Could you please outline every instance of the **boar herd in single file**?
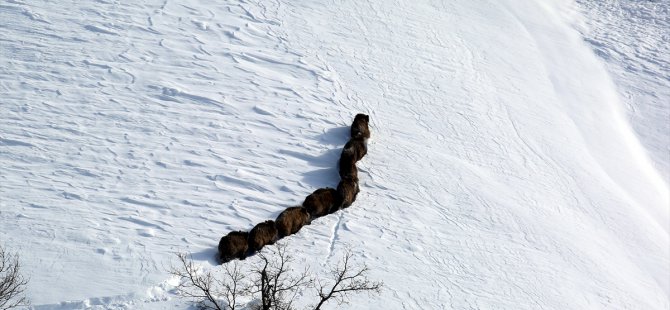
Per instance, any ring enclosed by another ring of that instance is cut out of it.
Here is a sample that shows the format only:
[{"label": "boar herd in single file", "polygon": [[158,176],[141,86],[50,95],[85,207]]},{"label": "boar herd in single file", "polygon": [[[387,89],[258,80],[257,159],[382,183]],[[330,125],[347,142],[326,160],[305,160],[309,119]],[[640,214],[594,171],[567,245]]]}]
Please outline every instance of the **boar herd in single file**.
[{"label": "boar herd in single file", "polygon": [[266,245],[274,244],[278,239],[297,233],[304,225],[310,224],[312,220],[351,206],[359,192],[357,162],[367,154],[367,140],[370,136],[369,123],[369,116],[364,114],[357,114],[351,126],[351,137],[344,147],[339,160],[339,169],[340,181],[336,189],[330,188],[319,188],[305,198],[301,206],[290,207],[286,209],[274,220],[268,220],[258,224],[248,232],[240,231],[233,231],[221,238],[218,247],[220,263],[225,263],[233,259],[242,259],[260,250]]}]

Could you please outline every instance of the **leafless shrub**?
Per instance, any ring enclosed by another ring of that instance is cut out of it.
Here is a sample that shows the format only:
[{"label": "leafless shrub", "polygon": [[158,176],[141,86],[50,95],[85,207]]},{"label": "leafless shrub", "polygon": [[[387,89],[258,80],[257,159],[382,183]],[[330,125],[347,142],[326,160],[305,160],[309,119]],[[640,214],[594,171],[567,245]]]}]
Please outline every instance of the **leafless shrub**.
[{"label": "leafless shrub", "polygon": [[13,254],[6,252],[4,248],[0,246],[0,309],[4,310],[28,305],[29,303],[24,294],[27,286],[28,280],[21,275],[20,271],[21,267],[18,254]]},{"label": "leafless shrub", "polygon": [[335,301],[340,305],[347,302],[348,295],[364,292],[380,294],[384,282],[378,282],[372,281],[367,278],[367,274],[369,270],[367,266],[360,267],[360,268],[353,266],[351,260],[353,256],[352,250],[347,250],[342,260],[342,263],[330,272],[332,278],[328,281],[332,281],[331,285],[324,284],[320,281],[317,281],[318,285],[318,295],[321,301],[312,309],[319,310],[327,302],[331,300]]},{"label": "leafless shrub", "polygon": [[285,244],[278,245],[258,254],[253,264],[246,268],[241,267],[243,263],[237,261],[224,265],[221,276],[210,271],[201,272],[188,255],[182,253],[178,254],[179,266],[171,268],[169,272],[180,279],[177,290],[182,297],[193,298],[201,309],[232,310],[246,307],[238,303],[240,299],[256,299],[259,303],[251,307],[258,310],[294,310],[297,294],[308,289],[315,289],[319,302],[307,309],[320,310],[326,302],[335,301],[340,305],[347,302],[350,295],[364,292],[371,293],[379,293],[384,283],[369,280],[367,274],[369,270],[367,266],[359,267],[352,262],[352,250],[347,251],[340,264],[329,272],[331,277],[325,280],[319,279],[315,280],[309,269],[294,270],[295,260],[288,252]]},{"label": "leafless shrub", "polygon": [[264,253],[259,253],[260,265],[253,268],[252,271],[257,277],[254,281],[256,292],[261,294],[261,304],[259,308],[262,310],[293,310],[293,304],[296,295],[301,288],[310,287],[314,282],[307,268],[296,275],[292,272],[291,264],[294,262],[294,258],[288,254],[284,244],[278,244],[275,253],[275,257],[270,257]]},{"label": "leafless shrub", "polygon": [[[236,310],[238,296],[249,294],[249,286],[245,284],[245,276],[240,267],[237,261],[224,265],[223,275],[222,279],[217,278],[212,272],[200,272],[199,268],[195,265],[188,255],[184,253],[178,253],[179,266],[170,268],[169,273],[179,278],[179,284],[176,289],[182,297],[195,299],[198,303],[198,306],[202,309],[231,310]],[[225,298],[226,304],[221,303],[220,297]]]}]

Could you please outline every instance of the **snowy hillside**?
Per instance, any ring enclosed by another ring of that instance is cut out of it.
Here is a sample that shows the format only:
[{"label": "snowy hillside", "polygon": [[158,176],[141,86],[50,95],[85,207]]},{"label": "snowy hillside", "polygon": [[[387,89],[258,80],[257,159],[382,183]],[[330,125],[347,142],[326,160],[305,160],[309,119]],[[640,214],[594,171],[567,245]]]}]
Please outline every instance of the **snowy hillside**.
[{"label": "snowy hillside", "polygon": [[[366,157],[358,164],[361,192],[351,208],[320,219],[285,240],[301,262],[316,269],[335,264],[348,245],[371,270],[371,278],[386,282],[379,298],[353,297],[349,309],[398,309],[667,309],[670,305],[670,195],[668,191],[668,127],[662,116],[670,110],[668,45],[645,49],[625,48],[638,41],[639,29],[650,29],[645,42],[667,42],[667,11],[650,9],[642,19],[613,14],[589,1],[438,1],[430,0],[379,2],[273,1],[34,1],[0,0],[0,243],[20,254],[30,280],[28,295],[36,309],[187,309],[190,304],[177,298],[171,290],[175,283],[165,271],[177,251],[189,251],[204,268],[220,268],[214,260],[219,237],[232,230],[247,229],[300,202],[316,188],[338,185],[336,163],[355,113],[370,114],[372,135]],[[641,70],[625,70],[641,61],[603,57],[603,52],[623,49],[644,59]],[[618,40],[603,35],[612,25],[616,25]]]},{"label": "snowy hillside", "polygon": [[578,1],[580,10],[584,13],[584,18],[575,23],[598,56],[604,60],[611,73],[621,99],[625,104],[627,115],[633,128],[667,182],[670,178],[670,104],[668,99],[670,95],[670,1]]}]

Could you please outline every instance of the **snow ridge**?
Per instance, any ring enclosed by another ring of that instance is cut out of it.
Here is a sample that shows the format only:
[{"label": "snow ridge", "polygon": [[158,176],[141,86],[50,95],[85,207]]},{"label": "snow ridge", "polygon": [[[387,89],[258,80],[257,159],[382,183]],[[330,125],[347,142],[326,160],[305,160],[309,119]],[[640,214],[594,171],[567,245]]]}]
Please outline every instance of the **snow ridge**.
[{"label": "snow ridge", "polygon": [[[603,59],[616,84],[621,99],[625,104],[626,117],[638,137],[666,182],[670,182],[670,122],[666,121],[670,118],[670,39],[670,21],[667,17],[670,12],[670,4],[666,1],[588,1],[578,0],[576,9],[581,13],[582,18],[575,18],[575,24],[597,56]],[[623,36],[618,33],[631,34]]]}]

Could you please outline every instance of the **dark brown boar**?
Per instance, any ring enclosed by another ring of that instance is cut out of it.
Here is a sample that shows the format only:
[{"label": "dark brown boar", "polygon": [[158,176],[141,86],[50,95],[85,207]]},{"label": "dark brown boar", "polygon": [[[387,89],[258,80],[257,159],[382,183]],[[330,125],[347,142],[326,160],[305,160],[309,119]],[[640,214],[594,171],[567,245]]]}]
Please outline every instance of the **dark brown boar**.
[{"label": "dark brown boar", "polygon": [[369,122],[369,116],[364,114],[357,114],[355,117],[353,122],[351,126],[351,138],[356,138],[367,139],[370,137]]},{"label": "dark brown boar", "polygon": [[352,178],[343,178],[339,183],[337,187],[337,200],[332,211],[332,212],[349,207],[356,199],[356,197],[360,190],[357,181]]},{"label": "dark brown boar", "polygon": [[232,231],[225,236],[221,238],[218,247],[219,254],[219,258],[222,263],[225,263],[235,258],[244,259],[248,250],[248,239],[249,233],[242,231]]},{"label": "dark brown boar", "polygon": [[249,232],[249,237],[248,239],[250,252],[256,252],[263,248],[266,245],[274,244],[278,238],[278,231],[276,227],[275,222],[271,220],[266,221],[258,224]]},{"label": "dark brown boar", "polygon": [[366,143],[363,139],[357,138],[351,138],[345,145],[342,151],[340,158],[340,167],[346,167],[358,161],[364,157],[367,153],[367,147]]},{"label": "dark brown boar", "polygon": [[304,207],[299,206],[297,207],[292,207],[288,208],[281,213],[277,218],[275,222],[278,232],[278,237],[281,238],[298,232],[304,225],[308,224],[310,219],[310,215]]},{"label": "dark brown boar", "polygon": [[348,160],[342,161],[342,159],[339,163],[339,172],[340,178],[351,178],[355,180],[358,180],[358,171],[355,163]]},{"label": "dark brown boar", "polygon": [[335,202],[337,194],[336,190],[332,188],[321,188],[318,189],[308,196],[307,196],[302,205],[307,210],[311,217],[311,219],[325,215],[329,213]]}]

